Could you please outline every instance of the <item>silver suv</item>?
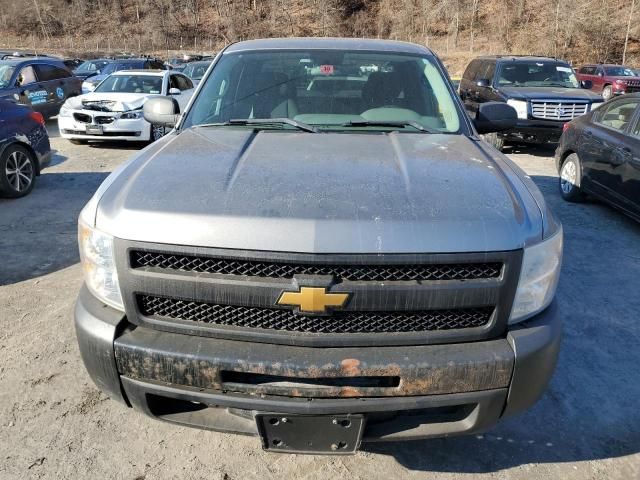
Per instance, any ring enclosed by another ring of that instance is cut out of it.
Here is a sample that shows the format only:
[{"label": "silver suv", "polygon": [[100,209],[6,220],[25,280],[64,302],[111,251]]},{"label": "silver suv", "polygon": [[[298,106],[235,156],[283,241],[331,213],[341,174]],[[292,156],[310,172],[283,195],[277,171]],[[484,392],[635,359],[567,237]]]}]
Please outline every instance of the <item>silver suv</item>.
[{"label": "silver suv", "polygon": [[532,405],[543,392],[555,367],[560,340],[560,319],[553,301],[561,264],[562,230],[533,182],[507,158],[479,139],[478,134],[513,127],[516,112],[504,103],[483,103],[473,121],[466,114],[438,57],[422,46],[399,42],[355,39],[272,39],[234,43],[219,54],[183,113],[170,97],[151,99],[143,106],[146,120],[175,129],[122,166],[104,182],[79,216],[79,240],[85,280],[74,314],[83,361],[95,383],[113,398],[158,419],[195,427],[260,436],[263,448],[283,452],[351,453],[366,441],[413,439],[476,432]]}]

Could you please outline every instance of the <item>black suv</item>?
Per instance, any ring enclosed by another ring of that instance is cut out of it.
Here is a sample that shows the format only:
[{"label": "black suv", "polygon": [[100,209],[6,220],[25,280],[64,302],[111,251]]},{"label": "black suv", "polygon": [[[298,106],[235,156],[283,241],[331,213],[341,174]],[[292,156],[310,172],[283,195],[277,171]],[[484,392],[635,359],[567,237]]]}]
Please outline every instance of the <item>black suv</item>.
[{"label": "black suv", "polygon": [[489,134],[484,138],[500,150],[506,141],[533,143],[557,142],[561,134],[564,123],[588,112],[602,104],[603,98],[587,89],[591,86],[587,81],[583,86],[577,79],[573,70],[568,63],[554,58],[527,56],[487,56],[473,59],[465,70],[459,88],[460,95],[470,116],[474,119],[480,103],[492,101],[506,102],[516,110],[518,117],[517,127],[504,132]]},{"label": "black suv", "polygon": [[56,115],[59,111],[62,104],[70,97],[81,94],[81,80],[75,77],[65,66],[61,60],[47,57],[41,58],[17,58],[0,60],[0,98],[11,100],[31,107],[42,114],[46,118]]}]

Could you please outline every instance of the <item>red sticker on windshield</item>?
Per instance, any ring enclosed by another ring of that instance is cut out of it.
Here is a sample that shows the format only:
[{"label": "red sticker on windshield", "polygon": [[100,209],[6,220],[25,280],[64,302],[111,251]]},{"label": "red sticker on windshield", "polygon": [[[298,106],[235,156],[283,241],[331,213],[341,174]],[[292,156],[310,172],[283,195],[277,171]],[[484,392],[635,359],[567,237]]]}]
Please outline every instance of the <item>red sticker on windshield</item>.
[{"label": "red sticker on windshield", "polygon": [[334,66],[332,65],[321,65],[320,68],[320,73],[324,75],[332,75],[334,72]]}]

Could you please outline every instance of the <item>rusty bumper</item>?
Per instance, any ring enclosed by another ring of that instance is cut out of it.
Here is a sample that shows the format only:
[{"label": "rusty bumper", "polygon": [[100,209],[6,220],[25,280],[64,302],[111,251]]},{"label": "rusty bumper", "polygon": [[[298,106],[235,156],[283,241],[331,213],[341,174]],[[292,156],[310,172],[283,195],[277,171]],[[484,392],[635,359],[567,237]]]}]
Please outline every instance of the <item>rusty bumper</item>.
[{"label": "rusty bumper", "polygon": [[367,424],[363,440],[420,438],[471,432],[487,428],[506,413],[515,413],[529,407],[542,394],[554,369],[560,340],[560,325],[554,306],[510,332],[506,338],[462,344],[364,348],[316,348],[261,344],[199,337],[158,331],[146,327],[129,328],[125,318],[101,304],[84,288],[76,306],[76,330],[85,365],[96,384],[115,398],[156,418],[196,427],[256,435],[254,417],[256,412],[280,412],[294,414],[367,413]]}]

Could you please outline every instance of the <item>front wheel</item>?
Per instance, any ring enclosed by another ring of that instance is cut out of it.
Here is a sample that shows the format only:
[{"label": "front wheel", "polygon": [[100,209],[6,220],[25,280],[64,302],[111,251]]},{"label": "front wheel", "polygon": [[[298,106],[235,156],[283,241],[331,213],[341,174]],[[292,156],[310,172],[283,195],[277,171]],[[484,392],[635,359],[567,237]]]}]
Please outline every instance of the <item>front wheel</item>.
[{"label": "front wheel", "polygon": [[605,86],[602,92],[602,96],[605,101],[609,100],[613,95],[612,87],[610,85],[606,85],[608,86]]},{"label": "front wheel", "polygon": [[25,196],[33,189],[36,175],[36,161],[32,153],[25,148],[19,145],[10,145],[5,150],[0,158],[0,196],[11,198],[17,198]]},{"label": "front wheel", "polygon": [[494,133],[489,133],[480,136],[484,139],[484,141],[495,147],[498,151],[502,151],[504,147],[505,142],[504,137],[497,134],[498,133],[492,132]]},{"label": "front wheel", "polygon": [[150,131],[150,140],[149,138],[150,143],[154,142],[159,139],[163,137],[167,132],[165,127],[161,125],[152,125]]},{"label": "front wheel", "polygon": [[576,153],[572,153],[566,158],[561,167],[559,183],[561,196],[562,196],[564,200],[571,202],[581,202],[584,198],[584,194],[580,188],[581,180],[581,167],[579,158]]}]

